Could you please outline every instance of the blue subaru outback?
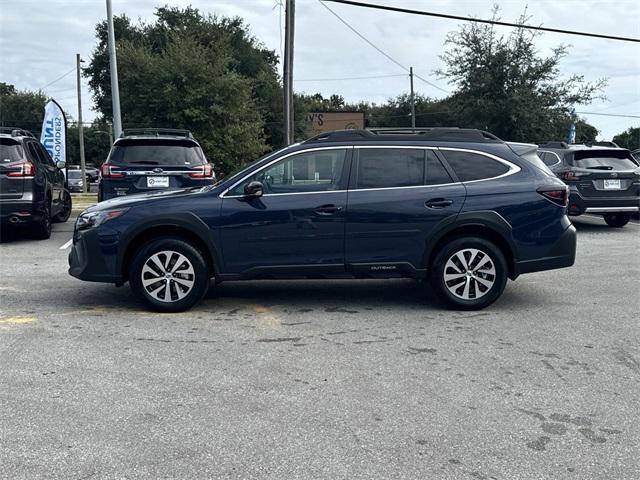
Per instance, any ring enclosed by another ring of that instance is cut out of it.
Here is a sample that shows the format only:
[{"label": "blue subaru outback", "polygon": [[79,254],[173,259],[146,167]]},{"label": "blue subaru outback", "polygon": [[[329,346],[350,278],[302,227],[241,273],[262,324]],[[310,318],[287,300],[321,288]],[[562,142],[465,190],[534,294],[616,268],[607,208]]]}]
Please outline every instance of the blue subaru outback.
[{"label": "blue subaru outback", "polygon": [[380,129],[329,132],[274,152],[215,185],[172,191],[161,191],[112,199],[85,210],[76,220],[69,273],[82,280],[122,284],[128,281],[135,294],[150,308],[161,311],[183,311],[201,301],[211,282],[251,279],[296,278],[375,278],[406,277],[430,280],[429,285],[452,309],[478,309],[488,306],[501,295],[508,279],[515,280],[520,274],[574,265],[577,234],[567,216],[567,187],[538,159],[535,145],[505,143],[489,133],[473,129],[437,128],[408,130]]}]

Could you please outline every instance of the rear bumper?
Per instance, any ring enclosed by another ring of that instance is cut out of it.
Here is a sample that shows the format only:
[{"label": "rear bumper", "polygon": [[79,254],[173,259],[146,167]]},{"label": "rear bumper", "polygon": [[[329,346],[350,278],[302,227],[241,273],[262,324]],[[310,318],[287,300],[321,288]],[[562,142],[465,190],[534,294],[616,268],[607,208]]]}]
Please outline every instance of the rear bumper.
[{"label": "rear bumper", "polygon": [[547,256],[541,258],[516,262],[515,271],[516,269],[516,276],[522,274],[568,267],[572,266],[575,262],[577,236],[575,227],[572,225],[569,226],[549,251]]},{"label": "rear bumper", "polygon": [[570,192],[569,204],[568,211],[569,215],[580,215],[584,213],[630,212],[640,211],[640,197],[636,196],[620,197],[584,197],[578,192],[572,189]]},{"label": "rear bumper", "polygon": [[0,200],[0,222],[3,224],[18,224],[27,223],[33,221],[39,221],[42,217],[43,206],[32,201],[23,199],[18,199],[14,200]]}]

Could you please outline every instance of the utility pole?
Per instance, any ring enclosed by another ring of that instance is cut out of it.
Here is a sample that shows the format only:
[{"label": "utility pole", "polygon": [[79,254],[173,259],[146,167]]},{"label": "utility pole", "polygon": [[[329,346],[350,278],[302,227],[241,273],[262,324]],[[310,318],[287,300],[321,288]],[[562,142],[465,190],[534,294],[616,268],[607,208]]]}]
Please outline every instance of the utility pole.
[{"label": "utility pole", "polygon": [[414,128],[416,127],[415,100],[414,92],[413,71],[413,67],[410,67],[410,94],[411,116],[411,127]]},{"label": "utility pole", "polygon": [[106,0],[107,12],[108,38],[108,47],[110,67],[111,91],[113,115],[113,124],[114,136],[118,137],[122,130],[119,93],[116,54],[114,30],[111,0]]},{"label": "utility pole", "polygon": [[82,184],[82,194],[87,193],[87,183],[85,159],[83,128],[82,112],[81,89],[81,82],[80,65],[82,61],[79,53],[76,54],[77,72],[77,92],[78,114],[78,127],[79,139],[80,161]]},{"label": "utility pole", "polygon": [[284,131],[284,141],[285,145],[290,145],[294,139],[294,116],[293,93],[293,61],[294,55],[293,51],[294,43],[295,11],[295,0],[286,0],[285,21],[285,44],[283,68],[283,99],[284,119],[283,123]]}]

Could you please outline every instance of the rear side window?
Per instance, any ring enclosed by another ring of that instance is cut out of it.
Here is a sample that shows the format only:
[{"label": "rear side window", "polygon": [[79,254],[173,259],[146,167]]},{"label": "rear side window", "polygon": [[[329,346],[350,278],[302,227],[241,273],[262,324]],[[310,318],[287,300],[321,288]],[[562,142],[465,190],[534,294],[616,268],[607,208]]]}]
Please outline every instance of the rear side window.
[{"label": "rear side window", "polygon": [[17,162],[23,160],[24,156],[22,145],[12,140],[4,139],[0,139],[0,164],[5,164]]},{"label": "rear side window", "polygon": [[434,185],[447,184],[452,182],[452,179],[434,152],[428,149],[426,160],[426,178],[425,185]]},{"label": "rear side window", "polygon": [[470,152],[445,150],[443,152],[447,161],[461,181],[464,182],[494,178],[509,172],[509,168],[503,164],[486,156]]},{"label": "rear side window", "polygon": [[114,145],[109,157],[108,163],[119,165],[144,165],[177,166],[190,166],[199,165],[206,163],[202,151],[198,145],[190,141],[156,140],[121,140]]},{"label": "rear side window", "polygon": [[559,157],[555,154],[551,152],[540,152],[539,155],[545,165],[550,166],[556,165],[560,163],[560,161]]},{"label": "rear side window", "polygon": [[617,170],[628,170],[638,168],[638,164],[634,160],[629,151],[623,150],[579,150],[574,152],[573,163],[576,167],[590,169]]},{"label": "rear side window", "polygon": [[416,149],[372,148],[372,149],[359,149],[358,165],[356,185],[356,189],[416,186],[423,185],[425,172],[424,150]]}]

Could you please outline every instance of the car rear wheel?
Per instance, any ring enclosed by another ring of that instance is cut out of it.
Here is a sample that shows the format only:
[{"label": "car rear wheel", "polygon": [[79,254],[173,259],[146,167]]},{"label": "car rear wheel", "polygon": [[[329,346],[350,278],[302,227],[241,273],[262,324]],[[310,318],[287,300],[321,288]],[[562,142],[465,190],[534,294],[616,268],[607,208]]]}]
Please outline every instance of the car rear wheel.
[{"label": "car rear wheel", "polygon": [[38,239],[46,239],[50,238],[51,234],[51,215],[50,204],[47,202],[42,213],[41,217],[39,221],[35,222],[31,226],[31,233],[33,238]]},{"label": "car rear wheel", "polygon": [[488,240],[472,237],[464,237],[455,240],[443,246],[438,252],[433,262],[430,277],[432,286],[449,307],[462,310],[474,310],[486,307],[499,298],[505,288],[508,274],[506,261],[500,249]]},{"label": "car rear wheel", "polygon": [[54,218],[53,216],[53,221],[58,223],[62,223],[66,222],[69,218],[71,214],[72,210],[72,200],[71,196],[69,192],[65,191],[64,196],[62,210]]},{"label": "car rear wheel", "polygon": [[614,213],[608,213],[604,214],[604,219],[607,224],[612,227],[620,228],[625,226],[630,220],[631,216],[629,213],[616,212]]},{"label": "car rear wheel", "polygon": [[129,282],[133,291],[147,306],[153,310],[165,312],[177,312],[187,310],[199,302],[207,292],[209,285],[209,269],[201,253],[189,242],[176,238],[161,238],[141,247],[135,255],[129,271]]}]

